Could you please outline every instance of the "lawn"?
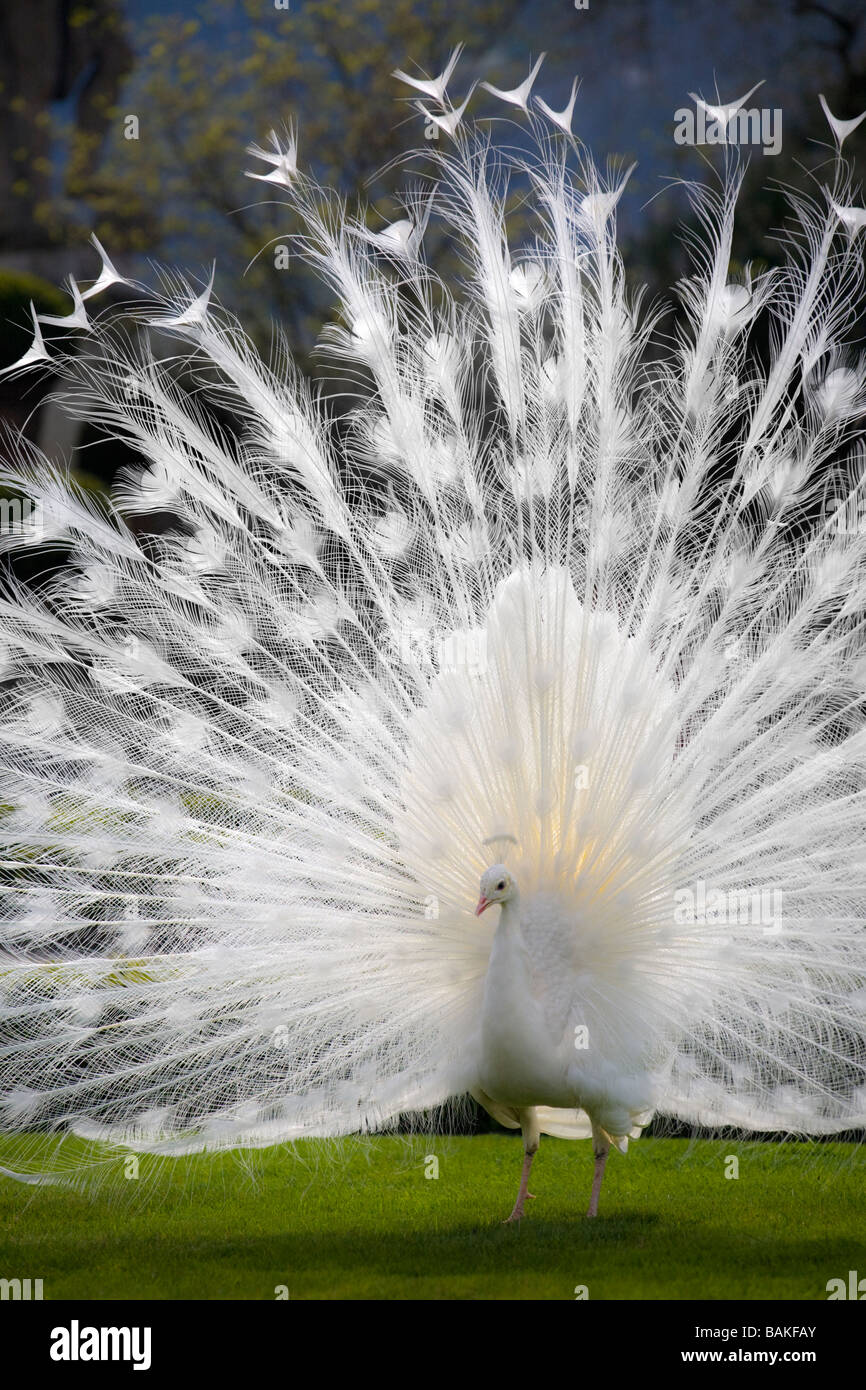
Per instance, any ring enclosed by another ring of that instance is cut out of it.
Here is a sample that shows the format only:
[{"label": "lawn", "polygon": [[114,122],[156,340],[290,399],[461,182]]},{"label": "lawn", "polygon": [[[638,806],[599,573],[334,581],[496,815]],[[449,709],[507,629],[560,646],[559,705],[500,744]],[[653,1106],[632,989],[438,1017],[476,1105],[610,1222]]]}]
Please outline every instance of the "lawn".
[{"label": "lawn", "polygon": [[[24,1187],[0,1178],[0,1277],[43,1278],[46,1299],[274,1299],[280,1285],[295,1299],[574,1299],[576,1286],[585,1286],[591,1299],[826,1299],[827,1280],[866,1268],[866,1154],[855,1144],[761,1144],[645,1138],[633,1144],[627,1157],[611,1154],[598,1220],[584,1220],[593,1168],[589,1143],[543,1139],[531,1186],[537,1196],[520,1227],[501,1225],[515,1195],[521,1160],[520,1139],[500,1134],[467,1138],[376,1137],[242,1155],[187,1159],[154,1168],[143,1160],[140,1177],[97,1199],[55,1187]],[[731,1155],[738,1159],[739,1177],[728,1178]]]}]

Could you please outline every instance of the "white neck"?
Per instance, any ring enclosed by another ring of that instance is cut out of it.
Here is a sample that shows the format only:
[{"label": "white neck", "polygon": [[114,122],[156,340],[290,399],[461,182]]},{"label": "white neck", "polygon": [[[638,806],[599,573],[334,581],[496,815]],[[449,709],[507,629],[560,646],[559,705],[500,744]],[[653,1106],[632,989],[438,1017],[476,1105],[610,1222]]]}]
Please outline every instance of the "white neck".
[{"label": "white neck", "polygon": [[528,962],[520,924],[520,898],[516,895],[500,905],[500,918],[494,938],[488,966],[485,994],[485,1003],[491,1003],[494,996],[502,1003],[504,997],[520,995],[525,987]]},{"label": "white neck", "polygon": [[515,892],[510,898],[500,904],[500,919],[497,929],[496,935],[520,933],[520,901],[519,894]]},{"label": "white neck", "polygon": [[482,1010],[480,1075],[482,1087],[492,1098],[511,1104],[516,1095],[530,1095],[538,1069],[539,1046],[533,994],[532,966],[521,928],[521,906],[516,897],[503,904],[489,959]]}]

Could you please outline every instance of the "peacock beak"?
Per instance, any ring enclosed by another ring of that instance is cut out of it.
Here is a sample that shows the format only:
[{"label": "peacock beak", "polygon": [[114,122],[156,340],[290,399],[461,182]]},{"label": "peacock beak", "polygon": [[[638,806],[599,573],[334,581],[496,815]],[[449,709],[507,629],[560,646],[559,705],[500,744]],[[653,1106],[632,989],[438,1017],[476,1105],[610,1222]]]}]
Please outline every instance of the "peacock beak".
[{"label": "peacock beak", "polygon": [[482,895],[479,899],[475,912],[476,917],[480,916],[490,904],[490,900]]}]

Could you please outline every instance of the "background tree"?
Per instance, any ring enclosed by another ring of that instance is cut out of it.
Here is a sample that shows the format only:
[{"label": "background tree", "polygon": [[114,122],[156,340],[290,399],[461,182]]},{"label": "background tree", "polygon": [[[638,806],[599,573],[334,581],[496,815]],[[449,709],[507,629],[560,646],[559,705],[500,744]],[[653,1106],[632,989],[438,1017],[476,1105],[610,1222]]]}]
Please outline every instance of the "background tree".
[{"label": "background tree", "polygon": [[[152,253],[155,246],[171,245],[172,259],[193,269],[216,257],[218,292],[259,340],[267,336],[272,317],[280,319],[294,348],[308,352],[323,309],[304,266],[292,258],[287,268],[276,270],[273,246],[287,245],[294,227],[287,211],[267,188],[244,177],[244,169],[263,168],[245,152],[251,141],[265,142],[270,130],[297,119],[302,163],[354,202],[369,200],[385,218],[395,211],[394,193],[404,175],[391,161],[407,146],[401,123],[411,117],[422,140],[422,121],[415,109],[394,100],[401,90],[390,73],[416,53],[434,68],[471,29],[470,53],[483,51],[521,10],[521,0],[489,0],[473,8],[470,25],[450,0],[397,0],[387,5],[365,0],[348,6],[337,0],[312,0],[288,11],[261,0],[209,0],[194,17],[156,16],[139,31],[139,60],[118,117],[138,116],[137,139],[117,119],[101,162],[95,166],[86,139],[77,131],[71,143],[69,195],[89,207],[105,245]],[[136,228],[127,211],[143,198],[158,223]]]},{"label": "background tree", "polygon": [[125,31],[122,7],[116,0],[89,0],[86,5],[71,5],[60,0],[12,0],[0,7],[0,177],[0,251],[53,244],[66,238],[62,218],[57,215],[58,171],[54,162],[56,131],[50,108],[68,102],[70,133],[74,132],[80,171],[94,170],[122,81],[132,67],[133,53]]}]

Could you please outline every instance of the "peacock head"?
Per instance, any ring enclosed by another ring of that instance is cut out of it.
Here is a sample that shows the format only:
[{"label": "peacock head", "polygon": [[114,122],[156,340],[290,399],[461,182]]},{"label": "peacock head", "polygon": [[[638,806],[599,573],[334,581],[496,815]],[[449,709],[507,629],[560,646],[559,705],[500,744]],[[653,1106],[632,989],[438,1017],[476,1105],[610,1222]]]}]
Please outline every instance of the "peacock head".
[{"label": "peacock head", "polygon": [[496,864],[489,868],[482,874],[480,882],[480,896],[475,911],[475,916],[480,916],[491,904],[503,904],[517,896],[517,885],[512,873],[502,864]]}]

